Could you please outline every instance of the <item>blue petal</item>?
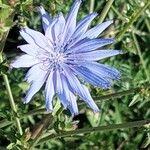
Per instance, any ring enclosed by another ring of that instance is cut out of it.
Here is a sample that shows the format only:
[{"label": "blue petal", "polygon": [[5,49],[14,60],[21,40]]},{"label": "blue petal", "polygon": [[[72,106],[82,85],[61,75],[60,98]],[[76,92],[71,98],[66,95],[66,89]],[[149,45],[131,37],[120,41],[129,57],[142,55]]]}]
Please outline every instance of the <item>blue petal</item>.
[{"label": "blue petal", "polygon": [[111,83],[106,79],[102,77],[98,76],[100,75],[93,72],[90,71],[90,70],[83,66],[73,66],[74,70],[77,74],[77,75],[83,79],[85,81],[92,84],[92,85],[103,88],[103,89],[107,89],[111,87]]},{"label": "blue petal", "polygon": [[44,31],[46,31],[46,30],[51,23],[52,23],[53,19],[52,18],[45,10],[41,5],[39,8],[40,15],[41,13],[43,27]]},{"label": "blue petal", "polygon": [[55,96],[55,91],[54,82],[55,84],[54,79],[54,73],[55,72],[51,71],[49,76],[46,82],[45,91],[46,106],[47,111],[52,111],[53,107],[52,102],[54,94]]},{"label": "blue petal", "polygon": [[60,40],[61,40],[63,31],[64,31],[65,23],[65,19],[62,13],[60,13],[56,22],[53,28],[55,29],[53,29],[54,31],[55,39],[53,40],[57,43],[55,44],[59,44]]},{"label": "blue petal", "polygon": [[24,103],[28,103],[32,98],[34,94],[38,92],[44,83],[47,77],[47,71],[45,71],[40,67],[42,67],[41,64],[36,64],[38,65],[34,65],[28,72],[26,76],[26,80],[31,84],[29,90],[28,90],[25,98]]},{"label": "blue petal", "polygon": [[70,10],[70,11],[67,16],[66,20],[66,24],[63,35],[63,42],[64,40],[67,44],[67,42],[70,38],[75,30],[76,24],[76,19],[77,15],[81,2],[81,0],[75,0],[75,1]]},{"label": "blue petal", "polygon": [[66,80],[64,76],[62,74],[61,79],[62,77],[63,92],[58,94],[59,97],[61,102],[64,106],[64,107],[69,109],[72,115],[73,116],[78,114],[78,110],[77,101],[76,103],[77,99],[76,96],[72,93]]},{"label": "blue petal", "polygon": [[36,59],[36,58],[26,54],[23,55],[18,57],[14,60],[15,61],[10,64],[10,65],[15,68],[26,67],[30,67],[38,63],[39,63],[38,59]]},{"label": "blue petal", "polygon": [[71,43],[70,41],[69,46],[70,48],[71,46],[76,44],[77,42],[82,40],[86,38],[93,39],[93,38],[97,38],[99,34],[103,32],[109,25],[113,23],[113,21],[107,21],[105,22],[100,24],[95,27],[94,27],[90,29],[86,32],[80,36],[78,36],[78,38],[71,39]]},{"label": "blue petal", "polygon": [[93,51],[82,53],[74,54],[70,54],[68,58],[71,59],[73,59],[79,61],[85,61],[83,60],[90,61],[95,61],[106,58],[120,54],[122,54],[122,52],[118,50],[95,50],[97,51]]},{"label": "blue petal", "polygon": [[91,13],[91,14],[83,18],[77,25],[76,29],[71,38],[71,39],[78,38],[83,34],[85,33],[89,26],[91,22],[98,14],[96,13]]},{"label": "blue petal", "polygon": [[114,22],[112,21],[107,21],[105,22],[100,24],[92,28],[85,33],[82,38],[86,38],[85,37],[92,39],[93,38],[97,38],[98,36],[99,35],[109,26]]},{"label": "blue petal", "polygon": [[73,46],[67,50],[66,49],[66,53],[79,53],[86,52],[90,51],[95,50],[103,46],[113,43],[115,40],[111,38],[112,39],[90,39],[82,40],[77,43]]},{"label": "blue petal", "polygon": [[40,51],[41,53],[42,49],[41,48],[34,44],[24,44],[26,45],[21,45],[16,48],[20,48],[21,50],[29,55],[33,56],[37,56]]},{"label": "blue petal", "polygon": [[53,30],[54,26],[58,20],[58,17],[57,17],[55,18],[54,18],[53,22],[49,25],[45,33],[45,36],[49,39],[51,43],[54,43],[55,37],[54,28]]},{"label": "blue petal", "polygon": [[100,111],[99,110],[97,106],[93,100],[88,90],[85,86],[80,83],[80,82],[74,74],[71,69],[69,69],[66,65],[64,68],[65,75],[68,82],[69,83],[73,93],[78,94],[81,98],[82,100],[86,102],[89,106],[90,107],[96,112]]},{"label": "blue petal", "polygon": [[20,32],[21,36],[30,44],[35,44],[41,48],[45,50],[50,51],[52,50],[52,45],[45,36],[41,33],[37,31],[31,29],[27,27],[23,28],[22,29]]},{"label": "blue petal", "polygon": [[56,73],[56,92],[58,93],[62,93],[63,89],[62,80],[61,78],[61,74],[59,70],[57,70]]},{"label": "blue petal", "polygon": [[86,95],[89,99],[83,99],[89,106],[89,107],[93,109],[94,112],[99,112],[100,111],[98,107],[92,98],[87,87],[83,85],[82,86]]},{"label": "blue petal", "polygon": [[83,62],[81,63],[80,61],[80,65],[84,66],[85,67],[91,71],[92,72],[102,77],[110,79],[120,79],[121,74],[120,73],[117,69],[114,68],[107,65],[102,64],[95,62]]}]

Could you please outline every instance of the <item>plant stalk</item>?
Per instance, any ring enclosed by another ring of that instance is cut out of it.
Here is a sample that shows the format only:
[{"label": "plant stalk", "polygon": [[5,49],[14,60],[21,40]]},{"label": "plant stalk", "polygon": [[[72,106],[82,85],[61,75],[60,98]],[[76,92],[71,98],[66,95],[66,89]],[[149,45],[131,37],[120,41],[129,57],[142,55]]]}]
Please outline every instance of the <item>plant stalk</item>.
[{"label": "plant stalk", "polygon": [[108,1],[105,6],[101,13],[100,17],[98,21],[98,23],[102,23],[104,20],[108,12],[111,7],[113,2],[115,1],[113,0],[108,0]]},{"label": "plant stalk", "polygon": [[92,13],[94,10],[95,0],[90,0],[90,4],[89,13]]},{"label": "plant stalk", "polygon": [[148,72],[145,61],[144,60],[141,52],[140,47],[138,43],[137,39],[134,33],[132,32],[133,39],[135,44],[135,46],[137,50],[137,52],[139,56],[140,60],[144,70],[147,80],[150,82],[149,72]]},{"label": "plant stalk", "polygon": [[[14,100],[10,86],[9,81],[7,75],[2,73],[3,78],[6,88],[8,94],[9,100],[11,107],[12,111],[13,109],[16,125],[18,130],[20,134],[21,135],[22,135],[22,131],[21,124],[19,118],[15,115],[17,114],[17,110]],[[7,32],[3,34],[3,38],[1,42],[0,43],[0,63],[4,61],[3,60],[2,54],[6,41],[9,31],[9,29]]]},{"label": "plant stalk", "polygon": [[71,131],[65,132],[60,133],[55,135],[50,135],[46,137],[45,137],[38,142],[38,146],[39,145],[53,138],[58,138],[71,136],[79,134],[85,134],[93,132],[109,131],[113,130],[129,128],[142,127],[142,126],[150,124],[150,119],[146,119],[148,120],[143,120],[131,122],[124,123],[118,124],[112,124],[105,126],[94,127],[81,129]]}]

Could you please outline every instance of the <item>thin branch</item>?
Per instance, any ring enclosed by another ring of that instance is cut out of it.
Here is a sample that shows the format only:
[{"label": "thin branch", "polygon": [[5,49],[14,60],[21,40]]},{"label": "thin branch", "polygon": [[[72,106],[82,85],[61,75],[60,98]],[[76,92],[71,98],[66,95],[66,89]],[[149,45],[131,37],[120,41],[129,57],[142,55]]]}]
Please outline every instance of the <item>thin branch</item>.
[{"label": "thin branch", "polygon": [[108,0],[108,1],[105,6],[101,13],[100,17],[98,21],[98,23],[102,23],[104,20],[108,12],[111,7],[114,0]]},{"label": "thin branch", "polygon": [[92,13],[94,10],[95,0],[90,0],[90,4],[89,13]]},{"label": "thin branch", "polygon": [[150,81],[149,72],[147,69],[146,64],[144,60],[141,52],[140,47],[138,43],[137,39],[134,33],[132,31],[132,35],[135,45],[136,49],[140,59],[142,65],[146,76],[147,80]]},{"label": "thin branch", "polygon": [[150,124],[150,119],[146,119],[148,120],[143,120],[131,122],[124,123],[118,124],[112,124],[105,126],[93,127],[89,128],[85,128],[71,131],[65,132],[60,133],[55,135],[50,135],[46,137],[45,137],[38,142],[38,146],[39,145],[46,142],[47,141],[49,141],[51,139],[65,137],[71,136],[79,134],[85,134],[93,132],[98,132],[107,131],[120,129],[131,128],[138,127],[142,127],[142,126]]},{"label": "thin branch", "polygon": [[[14,99],[12,93],[11,89],[7,75],[3,74],[2,73],[3,79],[5,84],[9,99],[9,100],[11,107],[12,111],[13,109],[13,114],[15,119],[16,125],[20,134],[22,135],[22,130],[20,121],[16,114],[17,114],[17,110]],[[3,61],[2,56],[1,54],[0,56],[0,62],[2,62]]]}]

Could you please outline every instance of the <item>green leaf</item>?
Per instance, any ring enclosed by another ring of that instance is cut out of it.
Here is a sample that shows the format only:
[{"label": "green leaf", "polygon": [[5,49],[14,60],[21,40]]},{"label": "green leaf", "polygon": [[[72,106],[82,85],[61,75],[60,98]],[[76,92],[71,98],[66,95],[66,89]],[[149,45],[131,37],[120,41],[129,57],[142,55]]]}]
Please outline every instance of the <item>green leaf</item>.
[{"label": "green leaf", "polygon": [[24,5],[28,5],[33,3],[33,0],[26,0],[21,3]]},{"label": "green leaf", "polygon": [[28,87],[29,89],[29,84],[26,82],[21,82],[23,83],[19,83],[18,85],[23,91],[23,92],[27,91]]},{"label": "green leaf", "polygon": [[4,20],[8,18],[12,12],[13,10],[9,7],[11,6],[5,5],[5,7],[2,5],[0,5],[0,9],[1,7],[0,12],[0,16],[1,20]]},{"label": "green leaf", "polygon": [[136,94],[133,98],[129,105],[129,107],[133,106],[134,104],[140,101],[140,95],[138,94]]},{"label": "green leaf", "polygon": [[99,125],[100,119],[100,113],[95,113],[91,111],[87,111],[87,117],[92,127],[97,127]]},{"label": "green leaf", "polygon": [[14,149],[12,148],[17,144],[13,143],[10,143],[7,147],[8,150]]}]

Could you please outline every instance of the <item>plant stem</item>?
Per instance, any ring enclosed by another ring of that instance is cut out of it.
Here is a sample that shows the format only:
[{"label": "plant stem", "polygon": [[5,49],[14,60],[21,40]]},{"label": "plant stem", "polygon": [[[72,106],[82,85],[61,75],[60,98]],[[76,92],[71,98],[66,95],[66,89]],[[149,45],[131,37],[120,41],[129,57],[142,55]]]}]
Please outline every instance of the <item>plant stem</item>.
[{"label": "plant stem", "polygon": [[14,112],[15,121],[16,121],[16,125],[20,134],[21,136],[22,134],[22,130],[20,121],[18,117],[16,116],[15,115],[17,113],[17,109],[13,98],[10,86],[7,75],[3,75],[3,77],[5,84],[8,94],[11,107]]},{"label": "plant stem", "polygon": [[89,13],[92,13],[94,10],[95,0],[90,0],[90,4]]},{"label": "plant stem", "polygon": [[108,1],[105,6],[101,13],[100,17],[98,21],[98,23],[102,23],[104,20],[108,12],[111,7],[112,4],[114,0],[108,0]]},{"label": "plant stem", "polygon": [[9,31],[8,29],[7,33],[6,31],[4,35],[3,33],[2,40],[0,42],[0,55],[2,58],[2,54],[6,41]]},{"label": "plant stem", "polygon": [[0,121],[0,129],[9,125],[13,123],[12,121],[8,121],[7,119],[4,119]]},{"label": "plant stem", "polygon": [[53,138],[58,138],[71,136],[79,134],[84,134],[94,132],[107,131],[120,129],[124,128],[128,128],[141,127],[145,125],[150,124],[150,119],[146,119],[148,120],[142,120],[138,121],[130,122],[119,124],[112,124],[105,126],[93,127],[89,128],[85,128],[71,131],[65,132],[60,133],[55,135],[50,135],[46,137],[45,137],[38,142],[38,146],[39,145]]},{"label": "plant stem", "polygon": [[[42,114],[47,114],[47,111],[46,113],[45,108],[41,108],[39,109],[35,109],[26,113],[27,114],[23,114],[22,117],[21,115],[19,119],[23,119],[27,117],[27,116],[31,116],[29,115],[33,116],[39,114],[37,115]],[[13,121],[9,121],[6,119],[4,119],[0,121],[0,128],[2,128],[11,124],[13,124]]]},{"label": "plant stem", "polygon": [[111,7],[114,12],[114,14],[115,12],[118,17],[118,19],[122,19],[120,20],[125,21],[125,17],[112,5]]},{"label": "plant stem", "polygon": [[145,22],[148,30],[150,33],[150,23],[148,19],[146,17]]},{"label": "plant stem", "polygon": [[[21,136],[22,134],[22,130],[19,118],[16,116],[17,112],[17,110],[14,100],[10,86],[9,81],[7,75],[6,75],[2,73],[3,79],[5,84],[9,99],[10,104],[13,111],[16,123],[16,125],[20,134]],[[8,35],[8,32],[10,31],[6,32],[3,36],[4,39],[1,41],[0,50],[0,63],[4,61],[3,60],[2,53],[5,45],[6,39]]]},{"label": "plant stem", "polygon": [[[138,87],[136,88],[135,88],[124,91],[113,93],[110,94],[97,97],[93,97],[93,98],[97,104],[102,102],[111,100],[117,98],[128,95],[132,94],[132,93],[140,91],[140,90],[144,88],[142,87]],[[79,105],[83,105],[85,103],[81,102],[80,101]],[[147,84],[146,86],[143,86],[147,88]]]},{"label": "plant stem", "polygon": [[150,4],[150,1],[148,1],[146,5],[143,7],[142,8],[140,7],[131,15],[131,19],[129,21],[124,27],[124,28],[116,37],[116,38],[119,42],[122,38],[122,37],[124,34],[129,28],[137,19],[147,8]]},{"label": "plant stem", "polygon": [[137,39],[134,33],[132,32],[133,39],[135,44],[135,46],[137,50],[137,52],[139,56],[141,63],[145,72],[146,77],[149,82],[150,80],[149,73],[146,67],[146,64],[144,60],[141,52],[140,47],[138,43]]}]

